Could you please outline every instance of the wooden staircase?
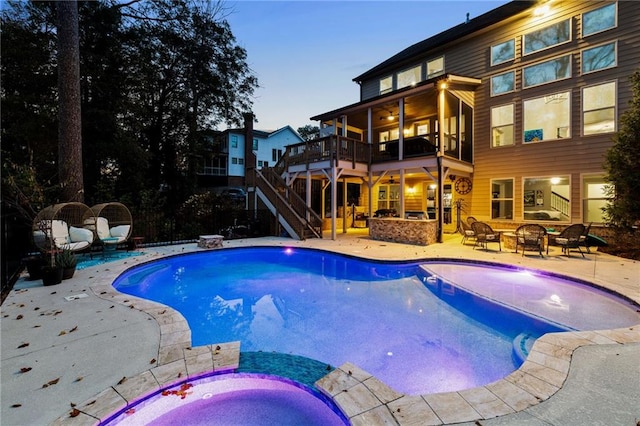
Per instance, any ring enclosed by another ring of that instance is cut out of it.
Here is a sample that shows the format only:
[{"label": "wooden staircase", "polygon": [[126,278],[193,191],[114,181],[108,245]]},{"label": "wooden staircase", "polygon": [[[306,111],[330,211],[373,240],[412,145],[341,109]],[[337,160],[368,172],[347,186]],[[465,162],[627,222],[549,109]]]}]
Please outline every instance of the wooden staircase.
[{"label": "wooden staircase", "polygon": [[284,157],[272,168],[255,169],[255,182],[256,194],[277,219],[279,224],[294,238],[302,240],[310,238],[322,238],[322,218],[308,206],[305,201],[291,188],[287,186],[281,175],[286,163]]}]

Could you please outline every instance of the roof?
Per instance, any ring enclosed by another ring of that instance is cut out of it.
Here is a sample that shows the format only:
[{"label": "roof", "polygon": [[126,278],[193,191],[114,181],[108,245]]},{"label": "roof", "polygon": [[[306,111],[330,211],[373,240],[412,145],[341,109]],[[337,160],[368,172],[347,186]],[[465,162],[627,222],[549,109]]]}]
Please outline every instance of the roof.
[{"label": "roof", "polygon": [[[304,140],[298,133],[298,132],[289,125],[285,126],[275,130],[263,130],[253,129],[253,135],[260,138],[267,139],[276,135],[284,132],[289,131],[295,135],[302,142]],[[227,129],[221,132],[222,133],[232,134],[230,133],[244,134],[245,130],[244,128],[236,128],[232,129]]]},{"label": "roof", "polygon": [[354,81],[359,83],[374,76],[396,70],[399,66],[410,62],[414,62],[417,56],[423,55],[434,49],[504,20],[524,11],[538,3],[540,1],[528,0],[515,0],[470,20],[442,32],[436,35],[415,44],[405,49],[353,79]]}]

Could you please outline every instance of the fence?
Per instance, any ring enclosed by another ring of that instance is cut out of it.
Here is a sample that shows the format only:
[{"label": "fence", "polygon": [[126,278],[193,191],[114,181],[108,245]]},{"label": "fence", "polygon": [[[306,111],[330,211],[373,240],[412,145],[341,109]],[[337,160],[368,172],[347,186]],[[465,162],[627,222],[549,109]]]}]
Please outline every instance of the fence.
[{"label": "fence", "polygon": [[[132,237],[143,237],[143,246],[154,246],[193,242],[197,240],[199,235],[208,234],[222,234],[227,239],[264,236],[269,234],[270,230],[271,213],[267,210],[260,210],[252,212],[244,210],[243,206],[214,209],[206,213],[195,209],[182,209],[178,212],[168,212],[156,210],[133,210],[133,228]],[[36,251],[31,234],[31,227],[17,211],[2,201],[2,248],[1,252],[2,262],[2,302],[12,288],[25,266],[23,260],[29,254]]]}]

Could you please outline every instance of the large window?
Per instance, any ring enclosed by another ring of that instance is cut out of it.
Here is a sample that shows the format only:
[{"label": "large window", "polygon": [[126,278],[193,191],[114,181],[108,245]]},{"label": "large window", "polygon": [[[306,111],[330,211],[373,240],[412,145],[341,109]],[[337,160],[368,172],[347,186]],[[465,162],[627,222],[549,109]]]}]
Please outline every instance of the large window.
[{"label": "large window", "polygon": [[421,74],[421,66],[417,66],[412,68],[398,73],[397,76],[397,87],[398,89],[409,86],[417,84],[420,80]]},{"label": "large window", "polygon": [[569,41],[571,40],[570,24],[570,20],[569,19],[553,24],[539,30],[534,31],[523,36],[523,54],[528,54],[552,47]]},{"label": "large window", "polygon": [[512,104],[496,107],[492,107],[491,112],[492,147],[507,146],[514,145],[514,105]]},{"label": "large window", "polygon": [[570,92],[562,92],[554,94],[527,100],[523,102],[524,128],[523,139],[525,143],[535,142],[539,141],[560,139],[570,137],[570,109],[571,97]]},{"label": "large window", "polygon": [[608,202],[607,189],[607,184],[603,176],[585,176],[583,179],[583,189],[582,193],[583,201],[583,222],[588,223],[601,223],[605,222],[603,209],[607,206]]},{"label": "large window", "polygon": [[382,94],[388,93],[392,91],[393,89],[393,80],[392,76],[387,76],[389,77],[382,78],[380,81],[379,93]]},{"label": "large window", "polygon": [[612,42],[610,43],[590,48],[582,51],[582,72],[583,74],[604,69],[615,67],[617,62],[616,53],[616,42]]},{"label": "large window", "polygon": [[400,185],[394,184],[389,185],[380,185],[378,189],[378,200],[377,209],[394,209],[399,212],[400,204]]},{"label": "large window", "polygon": [[510,61],[515,58],[515,40],[510,40],[505,42],[495,45],[491,47],[491,66]]},{"label": "large window", "polygon": [[613,3],[583,14],[582,25],[582,33],[583,37],[603,31],[612,28],[616,26],[616,4]]},{"label": "large window", "polygon": [[570,200],[570,180],[569,176],[562,176],[558,177],[530,178],[523,178],[523,211],[525,220],[542,221],[568,221],[570,218],[571,205]]},{"label": "large window", "polygon": [[523,68],[523,87],[530,87],[571,77],[571,55],[566,55],[561,57]]},{"label": "large window", "polygon": [[491,182],[491,219],[513,219],[513,193],[514,183],[513,179],[493,179]]},{"label": "large window", "polygon": [[491,79],[491,96],[494,96],[506,93],[513,92],[515,89],[515,74],[514,70],[509,72],[494,76]]},{"label": "large window", "polygon": [[427,62],[427,79],[432,78],[436,76],[444,74],[444,56],[431,60]]},{"label": "large window", "polygon": [[616,82],[609,82],[600,85],[585,87],[582,92],[583,108],[583,135],[589,135],[615,132],[616,128],[616,122],[615,118],[616,112]]}]

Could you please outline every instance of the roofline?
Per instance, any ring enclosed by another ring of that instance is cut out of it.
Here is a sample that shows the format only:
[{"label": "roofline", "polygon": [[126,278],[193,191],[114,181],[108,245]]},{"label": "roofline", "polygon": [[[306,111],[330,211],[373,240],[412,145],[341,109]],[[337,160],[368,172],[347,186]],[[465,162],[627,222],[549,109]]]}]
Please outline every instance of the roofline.
[{"label": "roofline", "polygon": [[423,55],[431,50],[442,47],[442,45],[449,43],[504,20],[528,9],[540,2],[540,0],[513,0],[513,1],[494,9],[468,21],[451,28],[415,44],[403,50],[365,72],[354,78],[353,81],[359,84],[364,80],[368,79],[378,74],[386,73],[397,68],[399,64],[408,63],[414,61],[416,56]]},{"label": "roofline", "polygon": [[360,110],[367,105],[374,106],[384,104],[394,100],[414,94],[414,92],[422,92],[435,86],[439,81],[444,80],[451,82],[473,86],[477,86],[481,84],[481,80],[476,78],[455,75],[447,73],[421,82],[415,85],[398,90],[361,101],[324,113],[311,117],[310,121],[322,121],[336,118],[341,115],[347,114],[356,110]]}]

